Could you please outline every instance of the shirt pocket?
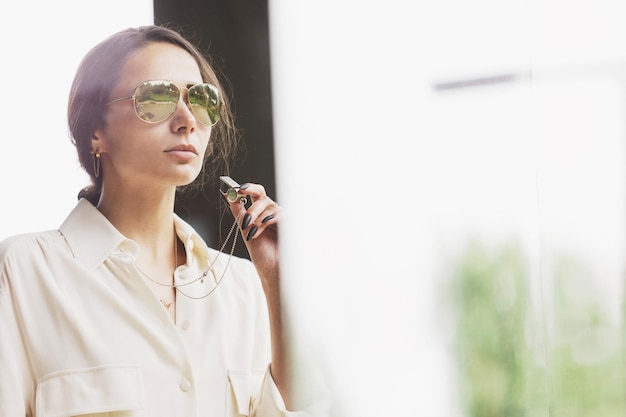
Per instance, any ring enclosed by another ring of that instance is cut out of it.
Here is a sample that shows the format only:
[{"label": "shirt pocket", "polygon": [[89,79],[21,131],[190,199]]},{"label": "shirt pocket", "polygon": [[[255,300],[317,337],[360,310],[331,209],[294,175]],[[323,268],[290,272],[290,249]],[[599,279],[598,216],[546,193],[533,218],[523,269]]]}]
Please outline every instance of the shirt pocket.
[{"label": "shirt pocket", "polygon": [[143,389],[141,371],[138,366],[122,365],[108,365],[95,367],[62,371],[46,375],[38,381],[36,392],[36,417],[63,417],[82,416],[139,417],[143,416]]}]

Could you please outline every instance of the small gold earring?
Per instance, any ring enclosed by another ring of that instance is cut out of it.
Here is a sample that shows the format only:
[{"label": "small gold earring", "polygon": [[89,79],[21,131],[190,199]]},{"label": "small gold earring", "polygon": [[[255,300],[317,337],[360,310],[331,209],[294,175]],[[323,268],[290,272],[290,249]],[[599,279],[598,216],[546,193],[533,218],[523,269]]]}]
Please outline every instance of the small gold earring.
[{"label": "small gold earring", "polygon": [[93,169],[95,177],[98,178],[100,177],[101,163],[99,150],[97,149],[94,151],[92,151],[93,161]]}]

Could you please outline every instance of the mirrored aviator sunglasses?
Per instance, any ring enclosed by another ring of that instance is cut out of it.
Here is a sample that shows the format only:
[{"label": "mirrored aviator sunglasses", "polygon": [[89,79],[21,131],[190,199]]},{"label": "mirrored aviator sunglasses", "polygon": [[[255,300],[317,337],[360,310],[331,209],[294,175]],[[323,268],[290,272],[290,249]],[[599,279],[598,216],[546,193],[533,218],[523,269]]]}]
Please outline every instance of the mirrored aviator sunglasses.
[{"label": "mirrored aviator sunglasses", "polygon": [[[132,96],[115,99],[107,103],[108,105],[125,100],[133,99],[136,115],[142,120],[149,123],[156,123],[165,120],[173,114],[180,98],[181,90],[174,82],[159,80],[149,80],[137,86]],[[200,84],[189,84],[182,88],[187,89],[187,104],[197,119],[202,123],[209,126],[215,125],[219,121],[221,106],[221,100],[219,92],[216,86],[206,83]]]}]

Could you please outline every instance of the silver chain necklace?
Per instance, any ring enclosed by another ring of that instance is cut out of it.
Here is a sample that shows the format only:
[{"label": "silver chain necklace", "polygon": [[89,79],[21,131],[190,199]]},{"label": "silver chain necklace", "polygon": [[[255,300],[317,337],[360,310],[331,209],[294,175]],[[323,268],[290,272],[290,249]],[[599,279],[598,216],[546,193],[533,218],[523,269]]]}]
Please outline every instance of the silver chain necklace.
[{"label": "silver chain necklace", "polygon": [[[237,225],[240,214],[238,214],[235,219],[223,243],[214,259],[203,273],[199,276],[191,281],[180,284],[164,284],[155,280],[144,272],[133,262],[133,264],[138,271],[147,279],[157,285],[171,288],[176,290],[175,295],[179,293],[184,296],[190,299],[197,300],[203,299],[211,295],[218,287],[222,281],[225,275],[235,250],[236,243],[239,232]],[[200,296],[193,296],[188,294],[181,290],[181,288],[195,283],[199,281],[203,284],[205,278],[212,269],[219,257],[223,252],[228,242],[233,234],[234,231],[235,235],[229,254],[228,260],[220,277],[216,282],[216,285],[209,291],[207,293]],[[175,270],[178,266],[177,255],[178,242],[177,244],[178,239],[175,231],[174,235],[175,249]],[[173,302],[167,303],[162,299],[160,300],[163,305],[167,310],[171,306]],[[246,202],[245,198],[241,199],[242,207]]]}]

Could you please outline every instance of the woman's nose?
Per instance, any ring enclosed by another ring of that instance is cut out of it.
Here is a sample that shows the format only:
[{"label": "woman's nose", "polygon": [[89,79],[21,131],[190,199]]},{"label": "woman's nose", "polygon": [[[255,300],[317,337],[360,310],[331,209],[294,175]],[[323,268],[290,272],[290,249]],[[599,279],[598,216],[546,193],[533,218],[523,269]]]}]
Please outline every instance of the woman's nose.
[{"label": "woman's nose", "polygon": [[173,130],[178,131],[182,129],[193,131],[196,129],[197,120],[190,107],[189,108],[187,97],[188,99],[187,89],[181,89],[181,94],[175,110],[173,116]]}]

